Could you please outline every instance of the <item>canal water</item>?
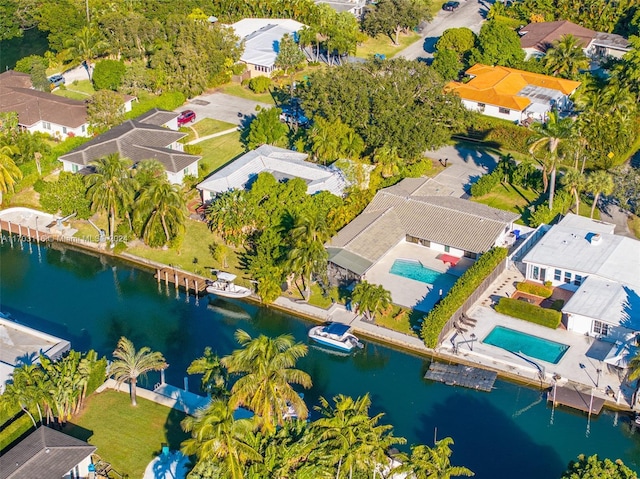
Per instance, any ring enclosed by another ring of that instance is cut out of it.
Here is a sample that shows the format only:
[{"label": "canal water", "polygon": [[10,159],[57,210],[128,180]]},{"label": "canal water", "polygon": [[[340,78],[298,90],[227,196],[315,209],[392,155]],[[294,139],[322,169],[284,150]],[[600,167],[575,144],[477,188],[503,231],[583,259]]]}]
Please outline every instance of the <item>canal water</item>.
[{"label": "canal water", "polygon": [[[545,398],[540,391],[498,380],[492,393],[482,393],[423,380],[428,363],[425,359],[368,341],[364,350],[352,356],[339,356],[312,346],[299,366],[312,376],[314,387],[304,395],[309,406],[316,404],[319,396],[332,397],[340,393],[355,396],[371,393],[373,413],[384,412],[383,422],[392,424],[396,435],[404,436],[410,444],[422,443],[432,445],[434,437],[452,436],[455,442],[452,463],[472,468],[478,478],[558,478],[571,459],[582,453],[621,459],[636,471],[640,470],[640,432],[632,429],[628,417],[606,412],[588,422],[586,415],[547,406]],[[187,365],[209,345],[222,356],[237,348],[232,334],[240,327],[253,335],[260,333],[272,336],[290,332],[298,341],[307,341],[306,333],[311,323],[268,309],[240,302],[228,302],[213,297],[193,298],[157,283],[152,274],[120,261],[53,246],[39,246],[28,243],[14,243],[13,248],[6,240],[0,248],[0,310],[19,322],[69,340],[75,350],[92,349],[109,356],[122,334],[132,340],[137,347],[148,346],[163,353],[170,364],[166,379],[172,384],[182,387]],[[190,389],[197,389],[197,379],[191,378]],[[159,379],[151,376],[148,387]]]}]

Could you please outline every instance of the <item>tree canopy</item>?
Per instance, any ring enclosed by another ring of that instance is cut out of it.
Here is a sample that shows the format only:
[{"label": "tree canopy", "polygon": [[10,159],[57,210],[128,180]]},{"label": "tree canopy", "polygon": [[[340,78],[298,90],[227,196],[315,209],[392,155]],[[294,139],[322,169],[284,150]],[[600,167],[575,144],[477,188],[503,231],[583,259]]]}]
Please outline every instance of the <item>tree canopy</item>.
[{"label": "tree canopy", "polygon": [[597,455],[587,456],[583,455],[579,455],[577,460],[571,462],[567,471],[562,475],[562,479],[637,479],[637,474],[630,469],[619,459],[614,461],[607,458],[600,460]]}]

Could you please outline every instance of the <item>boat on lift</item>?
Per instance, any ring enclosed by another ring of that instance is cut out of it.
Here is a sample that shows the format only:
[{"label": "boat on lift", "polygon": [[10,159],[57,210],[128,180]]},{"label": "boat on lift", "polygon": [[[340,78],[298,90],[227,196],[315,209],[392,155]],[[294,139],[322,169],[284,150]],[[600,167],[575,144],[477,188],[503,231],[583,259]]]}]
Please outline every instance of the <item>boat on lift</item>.
[{"label": "boat on lift", "polygon": [[245,287],[236,285],[234,282],[237,276],[233,274],[225,272],[216,272],[216,281],[208,281],[206,289],[208,293],[224,297],[233,298],[242,298],[251,295],[251,290]]},{"label": "boat on lift", "polygon": [[355,348],[362,348],[363,345],[356,336],[349,332],[351,326],[340,323],[330,323],[326,325],[313,327],[308,334],[309,338],[317,342],[317,343],[344,351],[350,352]]}]

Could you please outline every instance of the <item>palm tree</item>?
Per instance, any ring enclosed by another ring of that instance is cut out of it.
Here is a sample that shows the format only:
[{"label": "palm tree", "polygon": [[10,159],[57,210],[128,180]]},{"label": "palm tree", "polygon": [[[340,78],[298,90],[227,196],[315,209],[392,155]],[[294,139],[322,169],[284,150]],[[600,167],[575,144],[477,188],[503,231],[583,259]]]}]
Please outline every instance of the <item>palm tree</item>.
[{"label": "palm tree", "polygon": [[92,77],[89,66],[89,62],[99,56],[109,45],[108,43],[101,38],[100,31],[92,26],[85,26],[74,36],[65,42],[65,47],[67,47],[67,53],[72,59],[82,63],[85,67],[90,81]]},{"label": "palm tree", "polygon": [[323,417],[314,422],[312,426],[320,442],[320,447],[325,454],[327,463],[336,468],[336,478],[342,478],[341,472],[348,473],[348,478],[352,477],[354,472],[371,472],[387,462],[386,450],[394,444],[402,444],[406,442],[404,438],[394,437],[391,433],[392,426],[378,424],[384,414],[379,414],[373,417],[368,416],[371,403],[368,394],[355,400],[349,396],[339,395],[333,398],[334,407],[324,398],[320,397],[320,406],[315,407]]},{"label": "palm tree", "polygon": [[561,179],[561,183],[568,188],[575,199],[575,212],[579,216],[580,194],[583,190],[585,186],[585,181],[584,177],[579,170],[575,168],[571,168],[565,173]]},{"label": "palm tree", "polygon": [[381,175],[385,178],[391,177],[399,173],[399,165],[402,160],[398,154],[397,147],[393,146],[385,145],[377,149],[374,154],[374,159],[377,165],[379,165],[381,169]]},{"label": "palm tree", "polygon": [[586,183],[586,189],[594,195],[594,198],[591,210],[590,218],[593,218],[597,203],[601,194],[608,195],[612,193],[614,189],[614,182],[612,177],[606,170],[598,170],[591,173],[588,177]]},{"label": "palm tree", "polygon": [[141,189],[151,184],[156,180],[162,178],[166,178],[166,168],[161,162],[155,159],[148,159],[138,162],[135,166],[135,178]]},{"label": "palm tree", "polygon": [[210,229],[220,234],[225,241],[235,244],[237,246],[241,244],[246,236],[245,226],[248,212],[245,197],[242,191],[238,190],[233,190],[224,193],[215,198],[207,207],[205,213],[208,223]]},{"label": "palm tree", "polygon": [[273,431],[276,425],[284,424],[283,413],[287,405],[291,405],[300,419],[306,419],[308,411],[304,402],[290,384],[298,384],[308,389],[312,384],[310,376],[305,372],[294,368],[297,360],[307,355],[307,346],[301,343],[295,343],[292,335],[283,335],[273,338],[262,335],[254,339],[246,331],[238,330],[235,334],[236,339],[242,348],[234,351],[231,355],[224,357],[221,361],[230,374],[236,374],[241,376],[231,388],[230,407],[234,408],[242,406],[252,410],[262,421],[262,431]]},{"label": "palm tree", "polygon": [[145,377],[149,371],[158,371],[167,368],[168,366],[161,352],[152,352],[149,347],[143,347],[137,351],[131,341],[124,337],[121,337],[113,354],[115,359],[111,364],[109,370],[109,375],[114,377],[118,387],[124,382],[129,382],[130,386],[130,393],[132,405],[136,407],[136,385],[139,377]]},{"label": "palm tree", "polygon": [[585,54],[579,39],[572,35],[568,34],[563,36],[552,45],[547,51],[543,61],[548,71],[554,75],[560,76],[566,78],[575,79],[580,71],[589,67],[589,60]]},{"label": "palm tree", "polygon": [[146,244],[153,246],[163,246],[170,242],[174,236],[178,236],[184,232],[184,226],[187,215],[187,210],[185,200],[179,185],[170,183],[166,177],[159,177],[154,180],[142,191],[137,202],[136,216],[142,221],[142,237]]},{"label": "palm tree", "polygon": [[[555,188],[556,171],[557,163],[562,157],[563,153],[562,148],[572,135],[573,120],[569,118],[560,119],[557,111],[551,111],[548,120],[545,124],[535,123],[531,127],[535,134],[529,140],[530,146],[529,150],[534,157],[536,152],[541,151],[546,161],[542,161],[543,169],[543,178],[545,181],[545,193],[549,185],[549,209],[553,211],[553,199]],[[549,182],[547,176],[550,172],[551,178]]]},{"label": "palm tree", "polygon": [[203,356],[192,361],[187,370],[187,374],[202,374],[201,385],[201,389],[207,393],[215,397],[220,397],[226,395],[226,383],[227,381],[226,372],[217,354],[214,353],[210,347],[206,347]]},{"label": "palm tree", "polygon": [[39,415],[39,421],[42,422],[42,411],[40,405],[43,401],[45,396],[44,377],[43,371],[39,364],[28,364],[15,369],[12,376],[12,381],[6,387],[5,391],[1,397],[4,404],[14,404],[18,406],[26,413],[33,423],[34,427],[37,427],[37,422],[29,409],[36,408]]},{"label": "palm tree", "polygon": [[132,204],[137,183],[131,178],[129,169],[131,164],[130,160],[121,157],[116,153],[91,162],[96,171],[86,177],[87,195],[91,202],[91,207],[94,212],[102,210],[107,212],[109,220],[109,236],[113,242],[116,218],[123,212],[127,211]]},{"label": "palm tree", "polygon": [[249,462],[260,462],[262,459],[259,453],[246,442],[255,424],[249,419],[234,420],[233,413],[234,409],[225,401],[216,398],[205,409],[197,411],[195,416],[187,416],[182,422],[182,426],[185,432],[190,432],[192,437],[182,442],[182,452],[186,455],[196,455],[199,463],[210,461],[223,463],[226,474],[224,477],[232,479],[245,479],[245,465]]},{"label": "palm tree", "polygon": [[355,286],[351,300],[359,305],[359,308],[363,313],[366,319],[370,321],[374,320],[376,314],[390,305],[392,300],[391,293],[382,286],[369,283],[366,281],[362,281]]},{"label": "palm tree", "polygon": [[5,144],[0,147],[0,204],[2,204],[2,200],[3,194],[12,191],[13,191],[15,183],[22,178],[22,172],[15,163],[12,157],[20,152],[15,145],[9,144]]},{"label": "palm tree", "polygon": [[312,146],[314,154],[323,161],[323,164],[335,160],[338,152],[339,144],[339,140],[335,134],[333,124],[323,118],[320,117],[314,120],[314,125],[310,133],[310,137],[312,141]]},{"label": "palm tree", "polygon": [[400,466],[392,471],[395,473],[407,472],[417,479],[450,479],[451,477],[468,476],[466,477],[474,476],[473,472],[467,468],[462,466],[453,466],[449,463],[452,452],[450,447],[453,443],[453,438],[447,437],[436,442],[433,448],[424,445],[414,446],[411,447],[411,453],[407,460]]}]

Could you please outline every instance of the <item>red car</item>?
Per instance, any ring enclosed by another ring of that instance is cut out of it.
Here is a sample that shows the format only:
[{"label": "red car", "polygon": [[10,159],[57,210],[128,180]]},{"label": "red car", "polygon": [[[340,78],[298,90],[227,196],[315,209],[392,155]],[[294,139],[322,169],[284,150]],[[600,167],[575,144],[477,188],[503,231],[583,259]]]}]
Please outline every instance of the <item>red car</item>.
[{"label": "red car", "polygon": [[188,123],[193,123],[196,119],[196,115],[194,111],[190,110],[184,110],[186,111],[181,112],[177,120],[178,127],[184,126]]}]

